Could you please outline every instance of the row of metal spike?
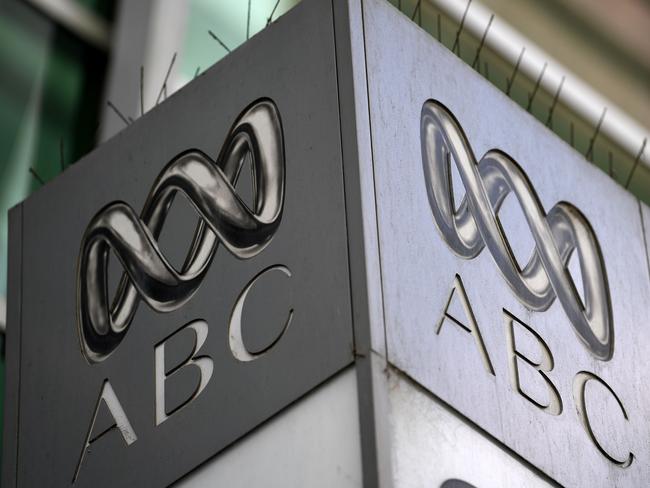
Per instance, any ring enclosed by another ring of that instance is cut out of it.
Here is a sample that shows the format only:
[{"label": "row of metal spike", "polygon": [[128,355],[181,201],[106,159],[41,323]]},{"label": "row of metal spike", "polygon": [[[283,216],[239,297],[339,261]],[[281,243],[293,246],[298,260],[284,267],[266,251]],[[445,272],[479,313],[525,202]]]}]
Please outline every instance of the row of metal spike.
[{"label": "row of metal spike", "polygon": [[[474,69],[483,75],[487,79],[500,88],[490,77],[488,63],[484,61],[484,71],[481,73],[481,55],[489,32],[495,16],[493,13],[489,18],[471,61],[465,61]],[[587,160],[594,162],[594,148],[601,132],[601,128],[607,113],[607,107],[603,107],[601,115],[590,136],[587,148],[583,154]],[[561,94],[565,80],[563,76],[552,98],[546,117],[537,116],[546,126],[553,130],[553,119]],[[468,0],[461,18],[456,28],[453,43],[450,50],[460,57],[460,42],[464,29],[466,18],[473,0]],[[631,168],[625,179],[621,182],[625,188],[629,188],[631,182],[638,169],[647,144],[647,137],[642,142],[636,155],[629,155],[633,158]],[[525,103],[517,102],[530,113],[539,91],[548,63],[544,64],[534,83],[533,90],[529,92]],[[417,0],[414,9],[406,12],[406,2],[398,0],[394,4],[401,11],[422,27],[422,0]],[[505,94],[511,97],[512,89],[526,51],[526,47],[522,46],[520,53],[510,75],[506,79]],[[442,43],[442,26],[443,16],[442,12],[436,12],[436,33],[428,32]],[[610,177],[618,179],[614,169],[614,162],[613,151],[609,150],[606,164],[602,164],[607,170]],[[567,142],[576,149],[574,123],[570,122],[569,136]],[[650,195],[637,195],[644,199],[650,198]],[[449,19],[444,19],[448,22],[454,22]],[[561,134],[557,134],[565,139]]]},{"label": "row of metal spike", "polygon": [[[487,60],[483,64],[484,71],[481,73],[481,57],[487,37],[495,16],[492,13],[486,26],[470,63],[471,67],[476,70],[497,86],[490,78],[489,66]],[[600,117],[592,133],[584,156],[591,162],[594,158],[594,148],[608,109],[604,107]],[[455,33],[453,43],[450,50],[460,57],[461,37],[463,33],[466,19],[472,0],[468,0],[464,11]],[[538,116],[549,128],[553,129],[553,120],[556,108],[560,99],[565,77],[561,78],[544,121]],[[540,89],[541,83],[548,64],[544,63],[543,67],[534,83],[533,89],[528,94],[526,103],[521,105],[530,112]],[[521,50],[510,75],[506,79],[505,94],[511,96],[513,86],[526,50],[525,45]],[[622,185],[628,188],[638,168],[648,140],[644,139],[638,152],[633,159],[631,168]],[[154,106],[159,104],[167,95],[168,82],[176,59],[177,54],[174,52]],[[414,21],[422,27],[422,0],[417,0],[415,7],[410,14],[405,12]],[[133,122],[133,118],[125,115],[114,103],[108,100],[106,105],[127,125]],[[144,66],[140,68],[140,115],[144,114],[145,110],[143,97],[144,75]],[[608,153],[608,160],[605,165],[610,176],[616,179],[613,153],[610,149]],[[229,46],[216,34],[212,30],[208,30],[208,35],[218,43],[228,53],[232,52]],[[443,16],[439,11],[436,15],[437,38],[442,44],[442,28]],[[248,0],[246,31],[246,39],[250,38],[250,26],[251,0]],[[567,142],[575,148],[574,122],[570,122],[569,136]],[[63,140],[61,138],[60,149],[60,167],[61,171],[65,170]],[[44,184],[44,180],[32,167],[28,170],[39,184]],[[272,21],[280,0],[276,1],[266,23],[267,27]],[[402,0],[398,0],[396,5],[402,12],[404,7]],[[197,67],[194,77],[198,76],[201,68]]]},{"label": "row of metal spike", "polygon": [[[155,102],[154,107],[167,98],[168,84],[176,59],[178,53],[174,52],[159,92]],[[127,126],[134,122],[134,118],[126,115],[110,100],[106,100],[106,106]],[[140,66],[139,90],[140,100],[140,117],[145,113],[144,94],[144,66]],[[70,163],[66,163],[63,136],[59,141],[59,169],[62,173]],[[248,0],[246,28],[246,40],[250,39],[250,27],[252,0]],[[40,185],[44,185],[46,181],[36,170],[32,165],[28,170],[35,181]],[[208,30],[209,36],[216,40],[228,54],[231,50],[212,30]],[[277,9],[281,0],[276,0],[268,18],[265,27],[272,22]],[[94,132],[94,139],[99,134],[100,124],[98,123]],[[196,68],[194,76],[195,79],[200,73],[200,66]]]}]

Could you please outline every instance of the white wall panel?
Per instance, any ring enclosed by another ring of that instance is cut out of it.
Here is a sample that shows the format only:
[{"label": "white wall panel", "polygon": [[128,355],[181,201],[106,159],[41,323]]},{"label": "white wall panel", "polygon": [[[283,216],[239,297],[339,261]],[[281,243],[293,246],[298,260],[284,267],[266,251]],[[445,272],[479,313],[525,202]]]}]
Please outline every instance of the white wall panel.
[{"label": "white wall panel", "polygon": [[514,457],[442,405],[430,395],[397,373],[391,375],[389,381],[389,395],[392,412],[391,422],[392,455],[394,470],[394,488],[438,488],[448,479],[460,479],[479,488],[542,488],[554,486],[545,481]]},{"label": "white wall panel", "polygon": [[209,461],[175,485],[179,488],[212,488],[217,487],[240,488],[258,487],[273,488],[360,488],[362,484],[356,375],[354,369],[350,368],[272,419],[216,457]]}]

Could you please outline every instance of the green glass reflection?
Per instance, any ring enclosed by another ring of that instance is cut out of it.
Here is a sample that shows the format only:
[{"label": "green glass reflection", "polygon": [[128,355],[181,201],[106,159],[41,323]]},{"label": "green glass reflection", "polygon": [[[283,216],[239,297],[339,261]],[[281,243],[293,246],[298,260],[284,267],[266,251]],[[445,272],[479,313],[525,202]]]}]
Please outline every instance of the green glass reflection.
[{"label": "green glass reflection", "polygon": [[274,21],[298,3],[298,0],[281,0],[278,4],[277,0],[254,0],[250,2],[250,19],[249,14],[249,1],[241,0],[235,2],[228,0],[189,0],[188,21],[180,64],[180,70],[183,76],[190,80],[195,74],[198,67],[202,72],[229,53],[216,41],[208,35],[209,30],[216,34],[219,38],[231,51],[246,41],[248,28],[248,36],[251,37],[265,27],[272,12]]},{"label": "green glass reflection", "polygon": [[[41,180],[49,181],[93,147],[97,125],[99,102],[107,59],[105,54],[94,50],[60,28],[36,10],[17,0],[7,0],[0,3],[0,64],[2,71],[0,78],[0,180],[0,296],[6,296],[7,278],[7,264],[8,210],[41,186]],[[4,393],[4,374],[0,374],[0,393]],[[4,353],[0,363],[0,369],[4,371]],[[87,1],[88,5],[102,2]],[[3,409],[0,401],[0,419]]]}]

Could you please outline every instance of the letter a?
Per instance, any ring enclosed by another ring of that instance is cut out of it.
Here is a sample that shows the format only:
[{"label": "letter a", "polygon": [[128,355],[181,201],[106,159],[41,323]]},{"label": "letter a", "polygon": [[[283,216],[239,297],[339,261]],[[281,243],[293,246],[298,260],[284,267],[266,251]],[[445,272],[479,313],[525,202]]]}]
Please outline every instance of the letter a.
[{"label": "letter a", "polygon": [[[72,480],[72,484],[76,481],[85,455],[90,445],[111,431],[115,428],[119,430],[127,446],[132,444],[138,439],[113,389],[108,380],[104,380],[101,392],[95,407],[82,452]],[[93,432],[102,401],[103,401],[113,419],[113,424],[103,430],[98,434],[93,437]]]},{"label": "letter a", "polygon": [[[453,286],[439,322],[436,329],[436,334],[439,335],[443,325],[447,320],[451,322],[462,330],[472,335],[481,355],[486,371],[494,376],[495,374],[490,358],[482,338],[481,333],[460,277],[459,275],[455,275]],[[460,301],[469,326],[462,322],[449,311],[456,295]]]}]

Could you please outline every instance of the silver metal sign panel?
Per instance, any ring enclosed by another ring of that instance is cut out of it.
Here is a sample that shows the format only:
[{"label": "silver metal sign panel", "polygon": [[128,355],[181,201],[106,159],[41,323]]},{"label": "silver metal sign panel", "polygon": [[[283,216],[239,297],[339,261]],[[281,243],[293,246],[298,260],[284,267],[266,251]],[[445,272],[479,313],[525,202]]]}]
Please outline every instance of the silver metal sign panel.
[{"label": "silver metal sign panel", "polygon": [[25,487],[58,486],[167,486],[336,373],[354,360],[334,42],[331,4],[310,1],[290,13],[25,201],[12,214],[11,294],[8,355],[9,375],[3,485]]},{"label": "silver metal sign panel", "polygon": [[364,11],[368,81],[388,359],[412,378],[560,483],[567,486],[644,486],[650,478],[650,386],[646,378],[650,345],[650,281],[638,202],[592,165],[387,3],[367,0]]}]

